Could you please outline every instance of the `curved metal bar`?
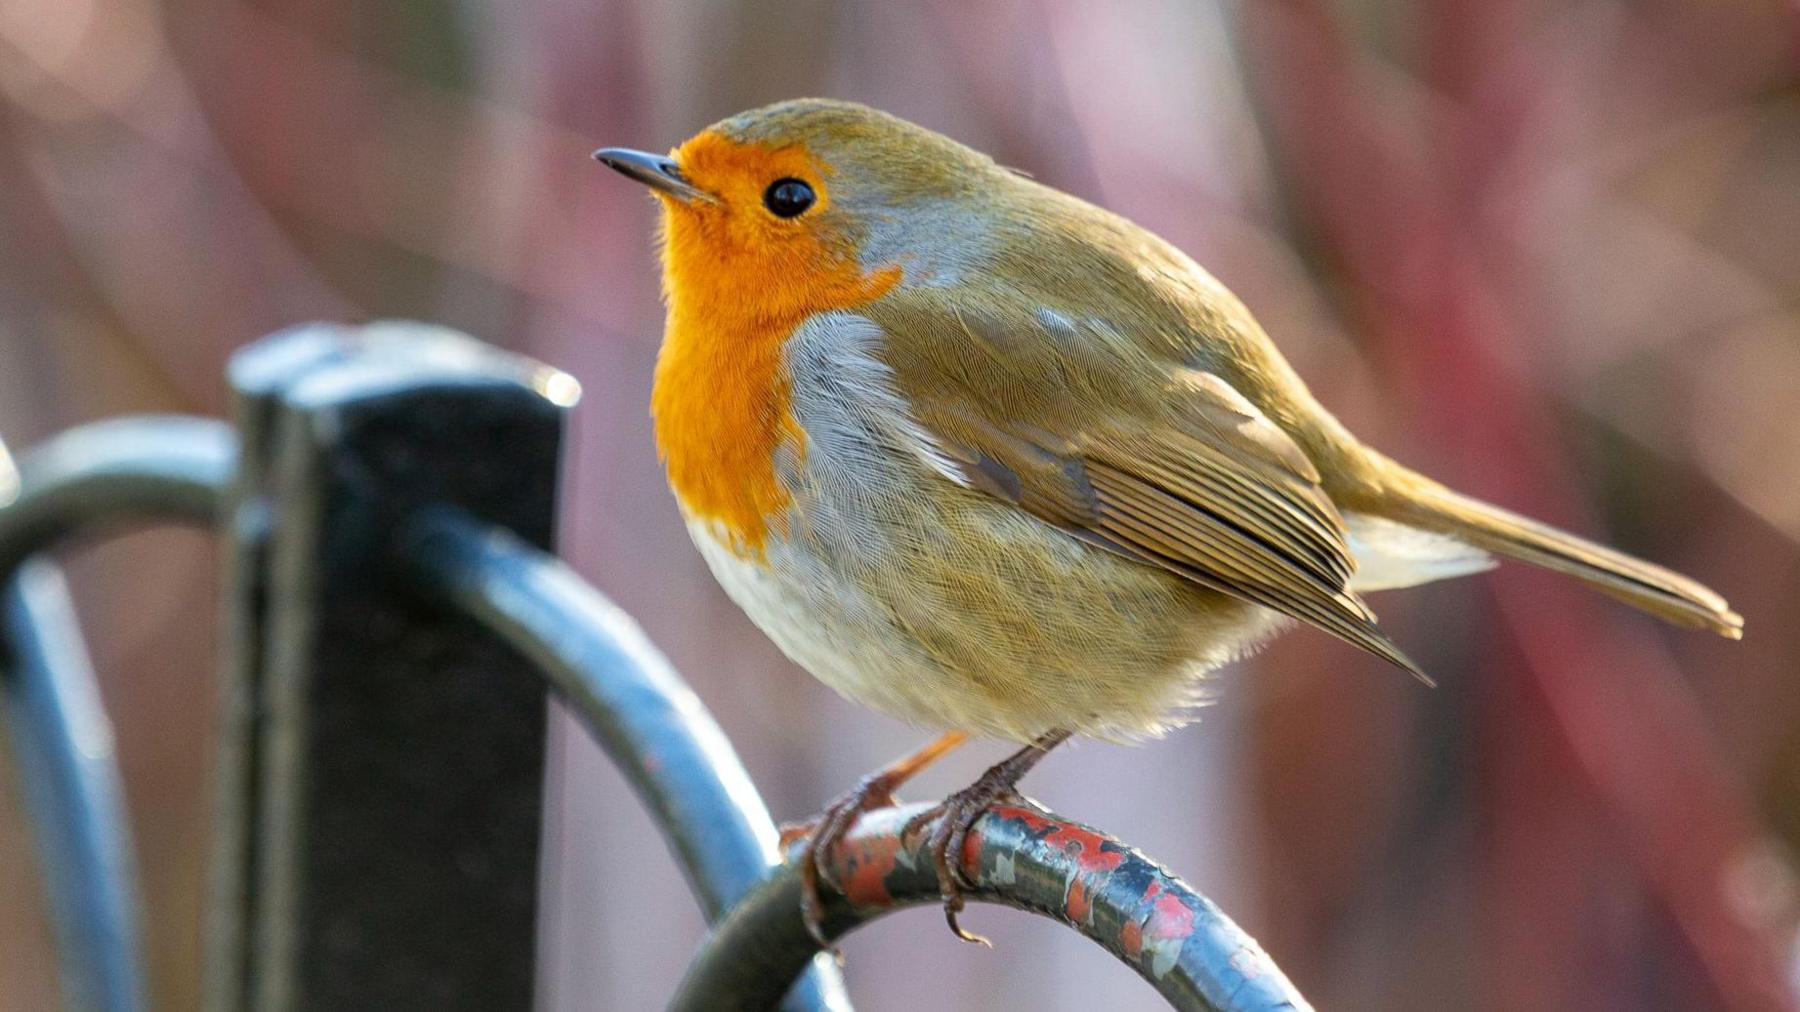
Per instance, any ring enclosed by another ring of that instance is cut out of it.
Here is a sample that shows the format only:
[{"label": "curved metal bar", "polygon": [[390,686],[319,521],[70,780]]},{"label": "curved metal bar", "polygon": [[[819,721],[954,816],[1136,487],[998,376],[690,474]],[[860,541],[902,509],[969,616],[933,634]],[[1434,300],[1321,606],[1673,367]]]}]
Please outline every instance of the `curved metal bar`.
[{"label": "curved metal bar", "polygon": [[[776,827],[731,745],[704,706],[630,618],[555,557],[531,547],[506,532],[445,508],[420,517],[402,540],[402,564],[422,591],[464,612],[535,662],[626,776],[663,831],[708,919],[713,920],[782,864]],[[767,1004],[773,1008],[796,980],[789,1008],[849,1010],[840,975],[827,957],[800,959]],[[801,979],[810,959],[813,971]]]},{"label": "curved metal bar", "polygon": [[64,1005],[69,1008],[127,1012],[145,1007],[144,975],[141,961],[140,912],[130,828],[126,818],[113,738],[64,582],[54,564],[28,562],[6,588],[0,604],[0,704],[44,871],[57,936]]},{"label": "curved metal bar", "polygon": [[27,561],[31,556],[93,526],[145,519],[209,522],[216,514],[235,458],[235,440],[225,424],[200,419],[154,416],[99,422],[65,432],[29,452],[16,467],[0,445],[0,703],[46,873],[47,892],[56,925],[65,1003],[74,1008],[126,1012],[145,1006],[134,855],[111,732],[66,589],[55,565]]},{"label": "curved metal bar", "polygon": [[229,425],[215,420],[173,416],[137,416],[92,423],[61,433],[22,456],[15,474],[0,450],[0,581],[31,555],[97,524],[160,519],[207,523],[215,517],[235,466],[237,444]]},{"label": "curved metal bar", "polygon": [[[971,898],[1007,905],[1062,921],[1114,954],[1150,982],[1176,1009],[1239,1012],[1311,1009],[1309,1005],[1257,943],[1213,904],[1139,853],[1094,830],[1029,807],[997,807],[978,819],[968,837],[963,860],[975,883]],[[697,955],[669,1008],[673,1012],[772,1009],[786,986],[819,951],[801,922],[799,879],[790,866],[751,893],[717,924]],[[832,939],[904,907],[940,902],[935,873],[922,832],[903,842],[898,834],[908,819],[929,806],[916,805],[871,812],[830,856],[832,875],[846,893],[828,892],[825,932]]]}]

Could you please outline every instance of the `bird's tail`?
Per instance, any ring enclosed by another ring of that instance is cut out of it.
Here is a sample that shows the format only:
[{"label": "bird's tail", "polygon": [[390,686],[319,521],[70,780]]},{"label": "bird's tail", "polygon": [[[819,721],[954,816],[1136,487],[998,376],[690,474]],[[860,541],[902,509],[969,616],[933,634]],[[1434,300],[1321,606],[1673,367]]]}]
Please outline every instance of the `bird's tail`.
[{"label": "bird's tail", "polygon": [[1742,637],[1743,621],[1717,592],[1686,576],[1462,494],[1392,464],[1386,480],[1380,483],[1382,491],[1356,507],[1405,525],[1450,537],[1488,552],[1537,565],[1576,578],[1591,587],[1677,625],[1709,629],[1732,640]]}]

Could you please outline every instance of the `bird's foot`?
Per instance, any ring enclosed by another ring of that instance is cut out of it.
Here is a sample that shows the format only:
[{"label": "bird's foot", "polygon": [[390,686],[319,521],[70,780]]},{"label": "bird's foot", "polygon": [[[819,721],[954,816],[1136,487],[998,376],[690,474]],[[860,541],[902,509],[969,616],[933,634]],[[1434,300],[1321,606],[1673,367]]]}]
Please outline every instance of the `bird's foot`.
[{"label": "bird's foot", "polygon": [[828,940],[823,930],[824,906],[820,890],[822,882],[837,890],[842,891],[830,868],[830,856],[834,849],[847,838],[863,813],[896,804],[894,779],[884,770],[866,776],[852,789],[831,802],[815,819],[805,823],[785,824],[779,829],[783,851],[804,838],[804,843],[795,859],[801,881],[801,905],[803,921],[809,934],[824,949],[840,960],[842,955]]},{"label": "bird's foot", "polygon": [[780,839],[784,851],[796,842],[805,841],[797,857],[802,889],[802,917],[808,933],[820,946],[842,962],[841,953],[829,943],[823,930],[824,905],[820,893],[821,881],[842,892],[838,883],[834,880],[829,867],[831,853],[850,835],[862,813],[896,804],[894,792],[924,768],[968,740],[966,734],[952,730],[876,772],[865,776],[853,789],[832,802],[816,819],[804,824],[782,826]]},{"label": "bird's foot", "polygon": [[964,941],[991,947],[990,939],[961,928],[958,917],[966,905],[964,893],[976,885],[964,869],[964,855],[968,834],[976,821],[995,805],[1016,805],[1041,810],[1040,806],[1019,794],[1013,783],[998,775],[1000,769],[996,766],[971,786],[949,796],[940,803],[910,819],[901,831],[901,840],[911,840],[914,834],[929,825],[928,850],[935,868],[946,920],[951,931]]},{"label": "bird's foot", "polygon": [[964,852],[969,831],[977,819],[997,803],[1043,809],[1017,792],[1017,783],[1053,748],[1070,737],[1067,731],[1053,731],[1043,735],[1004,760],[988,769],[976,782],[909,820],[900,832],[903,842],[928,823],[932,825],[929,842],[947,922],[953,933],[962,940],[991,947],[990,940],[961,928],[957,917],[965,906],[964,892],[976,885],[964,870]]}]

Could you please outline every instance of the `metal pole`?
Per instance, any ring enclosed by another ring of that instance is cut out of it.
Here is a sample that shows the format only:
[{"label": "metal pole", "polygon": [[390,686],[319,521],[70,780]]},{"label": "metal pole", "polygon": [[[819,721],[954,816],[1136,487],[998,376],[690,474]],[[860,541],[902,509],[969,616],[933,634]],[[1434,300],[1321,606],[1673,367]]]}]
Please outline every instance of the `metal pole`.
[{"label": "metal pole", "polygon": [[56,929],[63,1003],[69,1008],[125,1012],[145,1007],[140,888],[111,729],[67,591],[56,565],[29,557],[94,530],[157,519],[210,523],[235,451],[230,432],[218,422],[151,415],[96,423],[65,432],[28,452],[16,468],[0,445],[0,712],[25,796]]},{"label": "metal pole", "polygon": [[[1211,1012],[1302,1012],[1311,1008],[1262,948],[1215,905],[1136,851],[1099,832],[1036,809],[1002,805],[981,816],[969,836],[965,869],[975,882],[970,898],[1003,904],[1059,920],[1101,945],[1146,979],[1177,1009]],[[747,896],[715,928],[698,953],[669,1008],[673,1012],[759,1012],[774,1008],[789,984],[819,951],[800,919],[799,877],[790,866]],[[902,826],[927,806],[915,805],[870,812],[831,857],[833,880],[843,884],[847,896],[828,891],[825,930],[832,939],[900,908],[941,902],[925,832],[901,839]]]},{"label": "metal pole", "polygon": [[[243,390],[244,406],[269,424],[245,438],[244,481],[232,496],[230,526],[243,539],[229,574],[235,635],[253,639],[231,649],[230,691],[247,706],[256,782],[251,795],[228,799],[222,818],[255,820],[254,836],[222,830],[220,839],[246,842],[242,964],[248,1004],[259,1010],[377,1008],[386,1010],[525,1009],[531,1005],[546,702],[536,670],[479,628],[416,601],[390,572],[397,532],[422,505],[451,504],[547,549],[552,538],[558,460],[565,415],[578,390],[566,375],[436,327],[381,322],[360,328],[320,326],[280,335],[241,354],[233,376],[284,374],[280,384]],[[229,986],[209,991],[231,1008]]]},{"label": "metal pole", "polygon": [[26,563],[0,597],[0,708],[37,846],[56,931],[63,1004],[69,1009],[130,1012],[146,1007],[141,938],[141,905],[130,828],[127,820],[112,735],[66,587],[56,566],[42,561]]},{"label": "metal pole", "polygon": [[211,523],[233,466],[237,445],[226,425],[214,420],[174,416],[134,416],[89,424],[62,433],[24,453],[14,475],[0,447],[0,582],[31,555],[97,529],[162,521]]},{"label": "metal pole", "polygon": [[[407,565],[420,589],[474,619],[533,661],[622,771],[663,832],[708,920],[713,922],[782,863],[776,826],[729,741],[695,693],[681,680],[632,619],[557,559],[456,510],[440,510],[419,518],[407,539]],[[829,957],[820,953],[783,1006],[790,1010],[850,1010],[841,976]]]}]

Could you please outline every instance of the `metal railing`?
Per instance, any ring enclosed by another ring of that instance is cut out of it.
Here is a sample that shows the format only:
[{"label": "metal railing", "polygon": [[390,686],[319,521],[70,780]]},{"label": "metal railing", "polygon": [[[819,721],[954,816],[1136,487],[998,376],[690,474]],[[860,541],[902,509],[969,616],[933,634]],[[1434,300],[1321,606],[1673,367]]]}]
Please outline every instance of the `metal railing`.
[{"label": "metal railing", "polygon": [[[61,576],[42,555],[71,539],[142,522],[181,522],[212,528],[226,542],[224,692],[212,893],[207,908],[206,1003],[210,1010],[530,1008],[532,994],[547,690],[564,699],[627,777],[663,832],[712,928],[672,1001],[673,1009],[850,1009],[839,974],[799,921],[798,878],[782,860],[774,822],[717,723],[631,620],[550,553],[562,428],[578,388],[565,374],[435,327],[385,322],[362,327],[311,326],[268,337],[233,358],[234,421],[135,417],[73,429],[11,463],[0,449],[0,710],[39,849],[57,931],[64,1001],[72,1008],[125,1012],[146,1007],[137,882],[109,726]],[[1300,1009],[1308,1006],[1256,943],[1208,901],[1134,851],[1098,832],[1034,810],[996,808],[975,825],[974,897],[1059,919],[1114,953],[1179,1009]],[[873,814],[831,858],[848,895],[829,896],[826,930],[834,938],[904,906],[938,901],[929,861],[898,834],[906,811]]]}]

